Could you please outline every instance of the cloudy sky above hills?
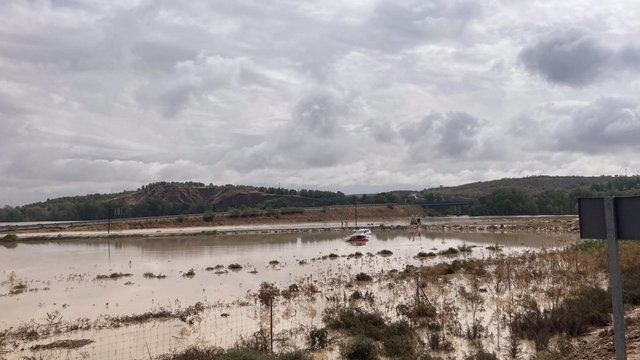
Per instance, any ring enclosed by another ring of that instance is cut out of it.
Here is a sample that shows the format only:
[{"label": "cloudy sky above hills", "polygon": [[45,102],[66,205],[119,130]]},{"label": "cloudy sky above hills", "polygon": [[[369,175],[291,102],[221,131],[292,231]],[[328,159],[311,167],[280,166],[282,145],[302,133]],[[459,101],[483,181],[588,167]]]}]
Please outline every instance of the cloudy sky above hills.
[{"label": "cloudy sky above hills", "polygon": [[495,178],[541,174],[586,175],[640,173],[640,7],[632,1],[367,1],[222,1],[7,0],[0,3],[0,204],[16,205],[55,196],[132,189],[151,181],[174,180],[322,188],[355,192],[448,185]]}]

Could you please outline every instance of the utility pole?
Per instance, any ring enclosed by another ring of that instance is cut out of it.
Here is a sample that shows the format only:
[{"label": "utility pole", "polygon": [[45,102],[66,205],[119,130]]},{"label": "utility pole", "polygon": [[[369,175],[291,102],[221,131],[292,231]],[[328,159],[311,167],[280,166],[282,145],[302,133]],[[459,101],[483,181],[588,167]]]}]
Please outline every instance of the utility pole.
[{"label": "utility pole", "polygon": [[606,197],[604,201],[605,215],[606,233],[608,248],[608,257],[613,316],[613,322],[616,360],[626,360],[625,320],[624,315],[622,280],[619,258],[617,223],[613,197]]},{"label": "utility pole", "polygon": [[111,223],[111,219],[112,209],[110,205],[108,208],[108,228],[107,230],[109,235],[110,231]]}]

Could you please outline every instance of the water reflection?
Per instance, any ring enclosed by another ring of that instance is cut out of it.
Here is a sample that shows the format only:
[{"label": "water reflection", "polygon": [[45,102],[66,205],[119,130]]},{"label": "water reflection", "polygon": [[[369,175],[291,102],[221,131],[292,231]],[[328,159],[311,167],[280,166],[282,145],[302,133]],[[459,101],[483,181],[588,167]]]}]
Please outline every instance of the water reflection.
[{"label": "water reflection", "polygon": [[[272,281],[286,286],[303,277],[319,278],[342,272],[347,274],[369,269],[373,271],[443,261],[440,257],[422,261],[415,258],[417,252],[441,250],[465,244],[475,246],[471,256],[483,257],[489,254],[488,246],[500,246],[506,252],[558,246],[572,240],[573,236],[525,234],[466,234],[406,232],[379,230],[374,232],[369,241],[357,246],[359,252],[374,254],[384,249],[392,251],[394,256],[355,259],[344,256],[357,251],[345,239],[347,232],[315,232],[292,234],[217,235],[66,240],[57,239],[19,243],[12,247],[0,247],[0,282],[5,282],[11,276],[26,283],[31,290],[21,295],[0,297],[0,308],[5,315],[0,320],[0,329],[34,318],[41,319],[50,311],[59,311],[67,320],[82,317],[94,318],[100,313],[117,314],[141,313],[153,307],[173,305],[177,303],[189,305],[199,301],[229,301],[246,296],[247,291],[255,291],[262,281]],[[205,269],[217,265],[227,266],[235,262],[243,266],[242,271],[219,274]],[[96,275],[107,275],[116,272],[133,273],[131,277],[121,280],[96,280]],[[150,280],[143,277],[144,272],[161,273],[168,277],[162,280]],[[187,279],[181,275],[189,269],[194,269],[196,276]],[[331,253],[340,255],[336,260],[320,260]],[[0,286],[0,294],[8,293],[8,284]],[[278,260],[279,266],[268,265],[271,260]],[[298,265],[301,259],[307,265]]]}]

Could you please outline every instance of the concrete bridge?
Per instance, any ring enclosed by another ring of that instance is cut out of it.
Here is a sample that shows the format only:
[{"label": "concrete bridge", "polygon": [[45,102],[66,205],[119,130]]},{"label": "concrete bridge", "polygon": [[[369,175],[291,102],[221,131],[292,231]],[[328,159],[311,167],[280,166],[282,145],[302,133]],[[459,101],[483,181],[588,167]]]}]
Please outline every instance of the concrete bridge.
[{"label": "concrete bridge", "polygon": [[461,215],[462,213],[463,207],[467,207],[473,205],[474,201],[470,199],[465,199],[462,198],[458,199],[454,199],[432,200],[424,200],[419,202],[418,204],[426,208],[430,207],[441,208],[450,207],[454,207],[456,215]]}]

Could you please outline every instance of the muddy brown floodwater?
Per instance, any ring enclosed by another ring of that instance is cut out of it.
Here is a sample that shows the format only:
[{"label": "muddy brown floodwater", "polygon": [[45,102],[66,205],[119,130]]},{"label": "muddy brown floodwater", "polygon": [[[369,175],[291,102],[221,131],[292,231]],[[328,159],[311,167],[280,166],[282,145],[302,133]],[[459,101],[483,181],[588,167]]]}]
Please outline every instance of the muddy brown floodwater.
[{"label": "muddy brown floodwater", "polygon": [[[408,265],[433,264],[443,261],[445,256],[417,259],[418,252],[436,252],[461,246],[473,246],[472,251],[465,256],[482,258],[490,254],[489,246],[500,246],[504,254],[566,245],[575,240],[575,235],[458,233],[454,234],[385,231],[377,230],[365,246],[352,246],[344,241],[345,233],[262,234],[106,239],[57,240],[24,242],[0,248],[0,331],[14,332],[29,325],[67,321],[72,322],[85,318],[84,323],[94,322],[109,316],[114,317],[163,310],[178,313],[199,302],[207,308],[195,319],[171,318],[162,323],[162,335],[154,334],[156,340],[146,337],[158,324],[136,323],[130,327],[107,326],[60,334],[42,335],[20,340],[12,339],[5,346],[6,358],[19,358],[33,350],[46,349],[48,344],[74,339],[80,350],[63,349],[65,354],[72,354],[71,358],[111,358],[124,359],[154,356],[197,340],[192,334],[208,335],[207,342],[223,346],[233,346],[238,337],[248,335],[256,328],[244,319],[263,322],[265,315],[252,296],[265,280],[285,289],[292,284],[314,283],[322,295],[308,301],[300,301],[297,306],[281,307],[278,320],[282,325],[290,318],[303,319],[279,327],[294,332],[297,326],[319,325],[323,302],[330,294],[338,277],[346,281],[359,273],[380,274],[391,269],[403,269]],[[128,344],[114,354],[108,349],[124,341]],[[391,250],[392,256],[375,255],[382,250]],[[363,253],[362,257],[346,257],[357,252]],[[230,269],[230,264],[239,264],[242,268]],[[376,291],[376,285],[367,285],[366,289]],[[219,322],[224,322],[224,333]],[[189,339],[180,343],[178,338]]]}]

